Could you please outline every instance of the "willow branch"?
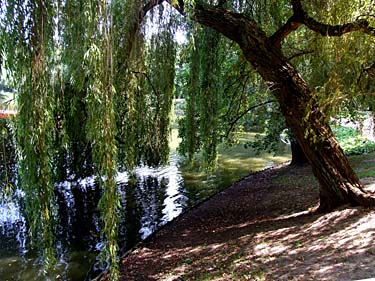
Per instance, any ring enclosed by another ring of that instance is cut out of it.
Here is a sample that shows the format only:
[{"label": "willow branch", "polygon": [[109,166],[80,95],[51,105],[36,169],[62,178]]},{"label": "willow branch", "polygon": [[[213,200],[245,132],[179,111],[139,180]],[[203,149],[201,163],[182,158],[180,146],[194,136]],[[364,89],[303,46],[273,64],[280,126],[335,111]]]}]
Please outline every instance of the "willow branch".
[{"label": "willow branch", "polygon": [[[236,90],[234,90],[231,96],[227,111],[221,118],[225,118],[229,115],[234,103],[235,103],[235,99],[238,99],[238,94],[237,96],[238,91]],[[250,78],[250,76],[246,76],[245,81],[243,81],[242,86],[242,91],[240,91],[240,98],[239,96],[240,101],[238,102],[237,103],[238,107],[236,111],[236,113],[237,115],[240,110],[242,93],[244,93],[245,89],[247,83]],[[239,79],[235,82],[237,83],[238,81],[241,82],[243,78],[242,75],[241,75]]]},{"label": "willow branch", "polygon": [[208,5],[202,4],[195,4],[194,11],[192,16],[193,20],[194,20],[213,29],[241,45],[244,45],[249,43],[246,37],[248,36],[257,41],[258,41],[258,38],[263,38],[262,39],[266,37],[265,33],[261,30],[256,22],[252,19],[244,14],[232,12],[225,9]]},{"label": "willow branch", "polygon": [[287,22],[272,35],[269,40],[271,44],[278,48],[282,47],[281,46],[282,41],[290,34],[294,31],[298,29],[301,25],[302,24],[296,21],[295,22],[295,17],[293,14],[293,16],[289,18]]},{"label": "willow branch", "polygon": [[276,102],[275,100],[270,100],[250,107],[248,108],[234,119],[234,120],[229,123],[230,127],[228,131],[227,132],[226,137],[228,137],[230,133],[233,129],[236,123],[243,117],[248,113],[253,110],[259,107],[264,106],[268,104]]},{"label": "willow branch", "polygon": [[[363,87],[361,84],[362,77],[363,77],[366,72],[367,74],[372,76],[371,72],[374,70],[374,72],[375,72],[375,61],[373,64],[367,67],[363,68],[359,75],[357,79],[357,86],[358,86],[360,90],[364,92]],[[374,77],[375,75],[375,73],[373,75]]]},{"label": "willow branch", "polygon": [[369,22],[365,19],[361,19],[351,22],[340,25],[331,25],[322,23],[317,21],[308,15],[304,10],[301,3],[301,0],[292,0],[293,9],[294,13],[294,20],[299,23],[304,24],[307,28],[320,34],[323,36],[334,36],[338,37],[351,32],[360,31],[367,34],[372,35],[370,36],[375,36],[375,28],[370,26]]},{"label": "willow branch", "polygon": [[131,73],[136,74],[140,74],[144,76],[147,80],[151,86],[153,91],[158,98],[159,98],[160,95],[155,86],[152,82],[151,78],[147,75],[148,74],[143,72],[137,71],[131,71]]},{"label": "willow branch", "polygon": [[283,41],[287,36],[296,30],[302,25],[304,25],[311,30],[316,32],[324,36],[333,36],[338,37],[351,32],[360,31],[375,37],[375,28],[370,26],[369,22],[364,19],[358,19],[355,21],[343,24],[344,25],[330,25],[319,22],[314,19],[308,15],[302,6],[301,0],[292,0],[293,10],[293,14],[284,25],[277,30],[269,39],[272,44],[280,49],[280,47]]},{"label": "willow branch", "polygon": [[286,59],[289,61],[290,61],[295,58],[308,54],[314,53],[314,51],[303,51],[296,53]]},{"label": "willow branch", "polygon": [[375,70],[375,61],[373,64],[368,67],[364,68],[364,71],[369,72],[373,70]]},{"label": "willow branch", "polygon": [[163,3],[166,0],[151,0],[146,4],[140,12],[139,17],[140,22],[142,22],[146,14],[156,6]]},{"label": "willow branch", "polygon": [[[136,34],[137,34],[142,23],[147,13],[155,7],[164,2],[166,0],[152,0],[145,4],[142,9],[142,7],[139,8],[138,15],[138,19],[137,19],[133,21],[130,30],[129,28],[129,33],[126,37],[125,46],[125,48],[123,52],[125,58],[129,58],[136,40]],[[123,69],[123,68],[127,69],[129,65],[127,60],[126,60],[119,65],[119,69]]]}]

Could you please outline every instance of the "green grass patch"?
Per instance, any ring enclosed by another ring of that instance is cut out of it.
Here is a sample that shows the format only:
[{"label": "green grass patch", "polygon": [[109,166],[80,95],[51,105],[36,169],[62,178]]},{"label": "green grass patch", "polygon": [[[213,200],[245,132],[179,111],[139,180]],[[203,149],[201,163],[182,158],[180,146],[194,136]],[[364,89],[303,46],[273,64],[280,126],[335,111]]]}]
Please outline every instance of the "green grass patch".
[{"label": "green grass patch", "polygon": [[254,140],[255,133],[240,133],[237,145],[229,147],[223,144],[219,146],[217,166],[213,171],[205,171],[201,166],[202,157],[198,155],[191,165],[182,165],[181,169],[183,174],[186,189],[188,190],[187,196],[195,202],[202,200],[226,188],[235,182],[253,172],[259,171],[277,164],[291,160],[291,155],[290,148],[285,145],[280,146],[280,150],[276,154],[264,153],[258,154],[254,151],[245,148],[244,144],[249,141]]},{"label": "green grass patch", "polygon": [[360,135],[354,128],[341,126],[332,126],[332,129],[335,134],[338,141],[343,150],[346,155],[358,155],[368,153],[375,150],[375,142],[372,141]]}]

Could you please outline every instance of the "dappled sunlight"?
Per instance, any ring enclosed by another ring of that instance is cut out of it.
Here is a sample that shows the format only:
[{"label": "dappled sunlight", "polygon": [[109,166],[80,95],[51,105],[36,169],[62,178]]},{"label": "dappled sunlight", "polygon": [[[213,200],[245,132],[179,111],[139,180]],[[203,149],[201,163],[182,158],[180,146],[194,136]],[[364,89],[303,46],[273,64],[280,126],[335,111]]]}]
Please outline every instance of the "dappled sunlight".
[{"label": "dappled sunlight", "polygon": [[289,250],[289,246],[283,245],[283,244],[279,242],[277,243],[273,243],[273,247],[269,247],[271,246],[267,243],[261,243],[255,246],[254,249],[255,256],[261,257],[264,256],[272,256],[274,255],[283,253],[285,251]]},{"label": "dappled sunlight", "polygon": [[292,214],[282,215],[274,219],[275,220],[282,220],[294,218],[301,216],[307,215],[311,212],[308,210],[304,210],[306,211],[297,212]]},{"label": "dappled sunlight", "polygon": [[[265,221],[254,223],[251,229],[252,233],[245,234],[225,243],[204,243],[196,245],[188,243],[190,247],[172,248],[166,251],[161,248],[156,251],[148,249],[149,253],[137,256],[143,259],[162,261],[164,269],[152,276],[156,280],[176,280],[180,278],[194,279],[209,276],[211,280],[225,280],[221,275],[223,270],[229,279],[241,276],[259,274],[271,280],[283,280],[291,277],[304,279],[308,276],[321,280],[336,280],[343,276],[350,276],[354,278],[364,278],[373,274],[372,263],[375,257],[375,247],[373,243],[375,236],[375,218],[374,213],[363,209],[349,208],[323,215],[309,214],[305,211],[286,216],[281,216]],[[263,228],[266,222],[269,226],[269,231],[256,231]],[[361,258],[361,268],[354,267]],[[247,227],[248,225],[243,224],[235,226]],[[190,233],[184,233],[188,236],[196,234]],[[220,228],[216,232],[220,233]],[[308,271],[304,272],[307,267]]]},{"label": "dappled sunlight", "polygon": [[[192,210],[174,223],[167,238],[160,234],[160,241],[157,237],[150,247],[154,253],[142,262],[142,271],[154,273],[147,278],[138,271],[138,280],[289,280],[354,280],[375,277],[375,270],[373,263],[375,256],[375,212],[364,208],[344,208],[325,214],[316,213],[318,201],[318,189],[316,181],[311,176],[311,168],[307,166],[301,168],[289,167],[284,164],[267,172],[250,175],[198,207]],[[131,267],[131,258],[127,266]],[[302,179],[308,179],[308,183]]]},{"label": "dappled sunlight", "polygon": [[359,258],[363,267],[371,268],[375,252],[375,247],[373,244],[375,237],[375,217],[373,212],[366,213],[366,211],[358,209],[343,209],[317,218],[311,222],[302,225],[297,227],[293,226],[256,234],[256,239],[263,242],[254,246],[254,253],[246,257],[249,259],[254,258],[262,260],[262,266],[267,268],[267,275],[275,278],[279,277],[294,276],[303,276],[302,268],[309,268],[309,275],[321,280],[341,279],[339,277],[350,269],[353,270],[353,276],[360,278],[368,276],[375,276],[375,271],[371,270],[366,272],[358,271],[352,266],[358,263]]},{"label": "dappled sunlight", "polygon": [[365,190],[371,192],[375,192],[375,177],[365,177],[367,178],[363,178],[360,180],[361,182],[364,186]]},{"label": "dappled sunlight", "polygon": [[173,272],[169,272],[168,274],[158,275],[154,276],[155,280],[163,280],[168,281],[177,280],[182,276],[184,275],[188,268],[186,264],[182,264],[175,268],[174,268]]}]

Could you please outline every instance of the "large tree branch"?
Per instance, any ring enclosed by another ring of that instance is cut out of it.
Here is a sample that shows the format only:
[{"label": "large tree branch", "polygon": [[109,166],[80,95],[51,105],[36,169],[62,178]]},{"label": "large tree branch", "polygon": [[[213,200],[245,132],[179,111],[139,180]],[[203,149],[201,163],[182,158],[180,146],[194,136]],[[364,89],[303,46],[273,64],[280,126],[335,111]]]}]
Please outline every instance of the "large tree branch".
[{"label": "large tree branch", "polygon": [[284,39],[291,33],[296,30],[301,26],[301,23],[296,21],[295,18],[294,14],[292,17],[288,19],[288,21],[271,36],[270,39],[269,38],[271,44],[279,48],[281,47],[281,44]]},{"label": "large tree branch", "polygon": [[[263,32],[255,21],[246,15],[230,11],[225,9],[220,6],[216,6],[200,3],[196,3],[193,8],[193,11],[191,15],[191,19],[205,26],[210,27],[233,41],[242,45],[248,41],[246,37],[249,36],[253,39],[261,38],[262,41],[267,38],[265,33]],[[178,0],[177,4],[171,0],[165,0],[177,10],[180,14],[185,15],[185,12],[183,4],[183,0]]]},{"label": "large tree branch", "polygon": [[[255,21],[248,17],[242,14],[229,11],[222,8],[215,7],[203,4],[196,4],[193,11],[192,19],[204,25],[212,28],[221,33],[230,39],[240,44],[244,43],[245,37],[249,32],[249,26],[258,28],[255,29],[260,31]],[[262,38],[266,34],[262,33]],[[254,37],[258,36],[254,33]]]},{"label": "large tree branch", "polygon": [[364,19],[358,19],[358,20],[340,25],[332,25],[321,23],[309,16],[303,8],[301,0],[292,0],[293,10],[293,14],[284,25],[277,30],[270,38],[270,43],[277,47],[280,47],[283,40],[290,34],[294,31],[298,29],[302,25],[304,25],[311,30],[316,32],[324,36],[334,36],[338,37],[351,32],[360,31],[375,37],[375,28],[370,26],[369,22]]},{"label": "large tree branch", "polygon": [[314,51],[308,50],[304,51],[301,51],[292,55],[286,59],[289,61],[290,61],[296,58],[307,54],[311,54],[315,52]]},{"label": "large tree branch", "polygon": [[369,94],[373,95],[373,93],[366,92],[364,89],[364,87],[361,83],[363,78],[365,75],[375,77],[375,61],[373,64],[367,67],[363,68],[359,75],[359,76],[357,79],[357,85],[363,94],[365,94],[369,95]]},{"label": "large tree branch", "polygon": [[351,32],[360,31],[366,33],[370,35],[375,36],[375,28],[369,26],[368,20],[359,20],[341,25],[331,25],[320,23],[310,17],[306,16],[303,20],[303,24],[312,30],[324,36],[336,36],[338,37]]},{"label": "large tree branch", "polygon": [[309,16],[303,8],[300,0],[292,0],[295,21],[303,24],[310,29],[324,36],[341,36],[347,33],[358,31],[366,33],[370,35],[375,36],[375,28],[371,27],[366,19],[361,19],[351,22],[340,25],[332,25],[321,23]]}]

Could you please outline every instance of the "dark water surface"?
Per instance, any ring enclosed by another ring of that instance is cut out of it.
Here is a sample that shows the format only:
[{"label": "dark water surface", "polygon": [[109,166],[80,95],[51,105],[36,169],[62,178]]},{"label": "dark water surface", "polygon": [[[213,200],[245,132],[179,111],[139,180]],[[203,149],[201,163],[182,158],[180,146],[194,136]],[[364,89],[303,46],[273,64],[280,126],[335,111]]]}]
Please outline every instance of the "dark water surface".
[{"label": "dark water surface", "polygon": [[[126,250],[155,231],[159,227],[179,215],[186,205],[187,198],[184,194],[183,179],[177,165],[178,156],[172,155],[168,166],[160,168],[139,167],[135,171],[136,179],[129,182],[127,173],[118,173],[117,180],[120,193],[122,206],[119,238],[122,252]],[[56,196],[58,208],[57,243],[57,250],[59,258],[57,269],[49,280],[84,280],[88,271],[94,262],[101,246],[100,233],[100,215],[97,209],[97,205],[101,196],[101,192],[93,176],[74,180],[68,180],[56,184]],[[24,195],[18,189],[11,198],[3,198],[0,203],[0,280],[41,280],[41,265],[36,253],[30,250],[22,202]]]}]

